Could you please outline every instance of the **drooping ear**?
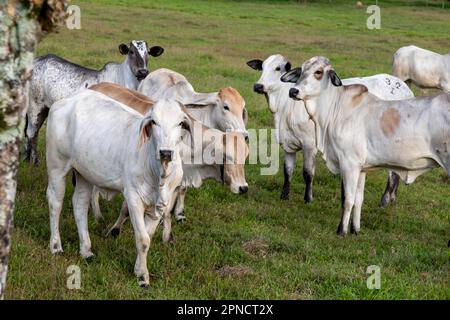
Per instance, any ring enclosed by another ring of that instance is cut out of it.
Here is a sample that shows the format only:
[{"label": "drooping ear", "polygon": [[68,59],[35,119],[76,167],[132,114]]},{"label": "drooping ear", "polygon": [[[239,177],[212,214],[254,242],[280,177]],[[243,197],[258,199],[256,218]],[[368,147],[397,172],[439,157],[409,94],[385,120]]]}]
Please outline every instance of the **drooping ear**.
[{"label": "drooping ear", "polygon": [[334,70],[329,70],[328,73],[329,76],[333,85],[336,86],[342,86],[342,83],[339,77]]},{"label": "drooping ear", "polygon": [[253,69],[255,70],[262,71],[262,69],[263,61],[259,59],[255,59],[247,62],[247,65]]},{"label": "drooping ear", "polygon": [[194,150],[195,150],[194,141],[193,123],[189,117],[187,115],[183,121],[182,121],[181,125],[184,130],[188,131],[191,139],[191,149]]},{"label": "drooping ear", "polygon": [[287,62],[285,66],[285,71],[288,72],[291,70],[291,66],[292,67],[290,62]]},{"label": "drooping ear", "polygon": [[302,73],[302,69],[301,67],[297,67],[284,74],[280,79],[283,82],[296,83],[300,77]]},{"label": "drooping ear", "polygon": [[120,44],[118,48],[119,48],[119,52],[123,55],[124,55],[128,54],[129,50],[129,47],[125,44],[121,43],[123,44]]},{"label": "drooping ear", "polygon": [[247,126],[248,120],[248,113],[246,108],[244,106],[243,113],[243,121],[245,126]]},{"label": "drooping ear", "polygon": [[139,134],[139,139],[138,146],[139,148],[144,144],[147,142],[151,135],[152,126],[154,123],[154,122],[151,116],[147,116],[149,117],[144,118],[141,123],[140,125]]},{"label": "drooping ear", "polygon": [[157,57],[163,54],[164,50],[165,49],[159,46],[154,46],[152,47],[148,50],[148,54],[154,57]]},{"label": "drooping ear", "polygon": [[177,99],[176,101],[179,105],[181,109],[185,115],[183,121],[180,123],[182,128],[183,129],[189,132],[189,134],[191,138],[191,146],[192,152],[194,149],[194,135],[193,130],[194,125],[190,115],[189,115],[185,105],[179,101]]},{"label": "drooping ear", "polygon": [[184,105],[188,107],[199,107],[213,105],[217,105],[219,101],[219,96],[217,92],[207,93],[187,92],[184,96]]}]

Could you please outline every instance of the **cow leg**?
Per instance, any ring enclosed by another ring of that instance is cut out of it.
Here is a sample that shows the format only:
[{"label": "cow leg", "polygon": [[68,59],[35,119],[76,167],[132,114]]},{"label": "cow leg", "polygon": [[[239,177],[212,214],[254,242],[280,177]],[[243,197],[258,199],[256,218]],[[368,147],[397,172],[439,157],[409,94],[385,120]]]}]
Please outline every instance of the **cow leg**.
[{"label": "cow leg", "polygon": [[175,220],[178,222],[184,222],[186,219],[184,212],[184,204],[186,192],[187,192],[187,188],[185,187],[180,187],[180,189],[178,193],[178,196],[176,200],[175,211],[174,209]]},{"label": "cow leg", "polygon": [[[35,166],[39,165],[39,159],[37,150],[38,142],[38,135],[39,131],[42,126],[48,115],[49,108],[45,106],[34,116],[28,116],[26,135],[27,135],[27,145],[25,154],[25,158],[32,161]],[[30,109],[32,106],[30,104]]]},{"label": "cow leg", "polygon": [[91,242],[88,229],[88,215],[89,205],[92,193],[93,186],[87,181],[78,173],[76,173],[76,181],[77,181],[72,199],[73,205],[74,214],[77,226],[80,244],[80,252],[81,256],[85,259],[91,259],[94,255],[91,250]]},{"label": "cow leg", "polygon": [[60,168],[56,168],[48,171],[48,185],[46,193],[49,207],[50,215],[50,228],[51,232],[50,241],[50,250],[53,255],[61,254],[63,251],[61,243],[59,228],[60,216],[62,208],[65,191],[65,177],[68,171]]},{"label": "cow leg", "polygon": [[296,159],[296,153],[292,153],[286,152],[284,154],[284,183],[282,192],[280,198],[283,200],[289,200],[290,186],[293,172],[295,167]]},{"label": "cow leg", "polygon": [[351,229],[351,233],[356,234],[358,234],[360,230],[360,221],[362,205],[364,197],[364,191],[366,174],[365,172],[361,172],[359,176],[358,182],[355,199],[354,209],[352,222]]},{"label": "cow leg", "polygon": [[315,173],[315,168],[316,148],[313,146],[306,146],[305,144],[303,151],[303,175],[305,183],[305,192],[304,199],[305,203],[311,203],[313,200],[313,181]]},{"label": "cow leg", "polygon": [[337,233],[342,236],[346,235],[348,232],[348,227],[351,214],[355,201],[355,199],[360,172],[359,169],[352,169],[341,172],[342,179],[344,192],[342,214],[341,221],[338,228]]},{"label": "cow leg", "polygon": [[386,188],[380,202],[379,206],[381,207],[385,207],[391,203],[395,202],[398,188],[400,179],[399,175],[392,171],[389,171],[389,173],[387,181]]},{"label": "cow leg", "polygon": [[128,206],[126,201],[123,201],[119,216],[115,223],[109,231],[107,232],[106,237],[117,237],[120,233],[122,227],[129,215]]},{"label": "cow leg", "polygon": [[98,189],[94,186],[92,191],[91,198],[91,207],[95,218],[97,222],[104,221],[104,218],[101,212],[101,210],[99,204],[99,195],[100,193]]},{"label": "cow leg", "polygon": [[166,208],[164,208],[163,233],[162,239],[164,243],[174,244],[173,243],[173,237],[171,229],[172,226],[171,221],[171,210],[175,205],[176,200],[177,202],[177,198],[179,198],[180,188],[177,188],[171,195],[171,196],[169,200],[169,206]]},{"label": "cow leg", "polygon": [[125,196],[128,207],[131,222],[133,226],[135,237],[137,253],[137,257],[134,270],[138,279],[138,283],[141,287],[146,288],[149,286],[149,274],[147,266],[147,256],[153,234],[161,219],[162,215],[157,215],[156,219],[152,222],[152,228],[153,232],[150,236],[147,231],[144,216],[145,207],[144,204],[138,195],[133,193],[127,193]]}]

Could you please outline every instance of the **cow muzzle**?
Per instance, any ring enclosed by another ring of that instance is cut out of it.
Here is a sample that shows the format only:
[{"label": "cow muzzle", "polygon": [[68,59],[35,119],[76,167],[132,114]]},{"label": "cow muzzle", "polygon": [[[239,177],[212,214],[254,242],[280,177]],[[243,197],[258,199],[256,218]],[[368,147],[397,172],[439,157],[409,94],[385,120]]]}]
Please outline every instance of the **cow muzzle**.
[{"label": "cow muzzle", "polygon": [[243,194],[247,193],[249,188],[247,187],[249,186],[240,186],[239,189],[239,194]]},{"label": "cow muzzle", "polygon": [[299,92],[300,91],[296,88],[291,88],[289,91],[289,97],[295,100],[300,100],[299,96],[298,98]]},{"label": "cow muzzle", "polygon": [[147,69],[139,69],[136,74],[136,77],[139,81],[144,79],[148,74],[149,73]]},{"label": "cow muzzle", "polygon": [[166,162],[172,161],[173,157],[173,152],[172,150],[162,149],[159,152],[161,162],[162,161],[168,161]]},{"label": "cow muzzle", "polygon": [[265,93],[264,90],[264,85],[257,83],[255,84],[254,85],[253,90],[254,92],[259,94],[263,94]]}]

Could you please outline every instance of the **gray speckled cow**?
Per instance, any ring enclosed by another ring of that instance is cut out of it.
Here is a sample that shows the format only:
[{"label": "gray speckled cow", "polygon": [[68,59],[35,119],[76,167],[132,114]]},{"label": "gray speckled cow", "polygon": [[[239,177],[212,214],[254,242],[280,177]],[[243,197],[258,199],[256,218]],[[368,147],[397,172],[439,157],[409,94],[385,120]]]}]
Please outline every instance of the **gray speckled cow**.
[{"label": "gray speckled cow", "polygon": [[146,77],[148,73],[147,65],[148,59],[148,55],[155,57],[160,56],[164,51],[163,47],[155,46],[148,48],[146,41],[133,40],[129,45],[123,44],[119,44],[119,50],[122,55],[126,55],[124,62],[120,64],[112,62],[106,63],[101,70],[93,70],[70,62],[66,60],[51,54],[41,57],[35,58],[33,73],[30,84],[30,88],[29,105],[27,113],[27,124],[26,129],[27,145],[25,153],[25,160],[32,160],[35,165],[39,164],[37,150],[38,132],[47,117],[50,108],[55,102],[72,95],[81,89],[86,88],[94,84],[102,82],[113,82],[127,88],[134,89],[138,87],[140,81]]}]

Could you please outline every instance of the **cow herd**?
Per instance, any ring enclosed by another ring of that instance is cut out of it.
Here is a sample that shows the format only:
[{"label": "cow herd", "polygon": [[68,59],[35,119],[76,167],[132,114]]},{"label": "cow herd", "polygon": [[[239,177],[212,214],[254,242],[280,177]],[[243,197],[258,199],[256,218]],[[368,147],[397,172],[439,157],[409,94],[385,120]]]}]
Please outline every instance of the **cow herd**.
[{"label": "cow herd", "polygon": [[[36,58],[30,85],[27,117],[25,158],[38,165],[37,142],[39,130],[48,115],[46,138],[46,159],[48,174],[47,196],[50,215],[50,249],[52,254],[63,253],[59,226],[66,185],[65,178],[70,172],[74,184],[73,209],[79,236],[81,256],[89,260],[93,256],[88,228],[89,206],[97,219],[102,219],[99,196],[109,199],[120,192],[125,198],[116,223],[108,231],[108,235],[117,236],[128,216],[132,224],[136,243],[137,257],[134,270],[140,286],[149,286],[147,255],[152,237],[159,224],[163,226],[163,242],[170,242],[172,238],[171,225],[172,212],[177,221],[184,220],[184,201],[187,187],[199,188],[206,179],[215,179],[228,187],[232,193],[245,194],[249,188],[245,175],[245,162],[249,154],[247,129],[248,113],[243,98],[236,89],[229,87],[206,93],[197,92],[184,75],[164,68],[149,72],[147,68],[148,56],[159,57],[165,50],[158,46],[148,47],[147,42],[133,40],[127,45],[121,44],[118,51],[126,57],[122,64],[108,63],[99,71],[86,68],[53,55]],[[412,46],[399,49],[394,57],[393,75],[382,74],[361,78],[340,79],[328,58],[313,57],[295,69],[283,55],[272,55],[263,61],[258,59],[248,61],[247,65],[263,73],[253,87],[254,91],[265,96],[277,130],[277,141],[284,149],[284,183],[280,198],[288,200],[297,151],[303,151],[303,175],[306,185],[304,199],[306,203],[312,202],[316,153],[320,152],[330,172],[342,176],[342,218],[337,232],[345,236],[352,216],[351,232],[359,233],[366,172],[378,168],[388,169],[387,187],[380,202],[384,206],[395,200],[399,179],[408,184],[430,169],[440,166],[450,175],[450,93],[443,93],[428,97],[415,97],[405,82],[412,82],[421,87],[431,87],[450,92],[450,54],[442,56],[426,50]]]}]

